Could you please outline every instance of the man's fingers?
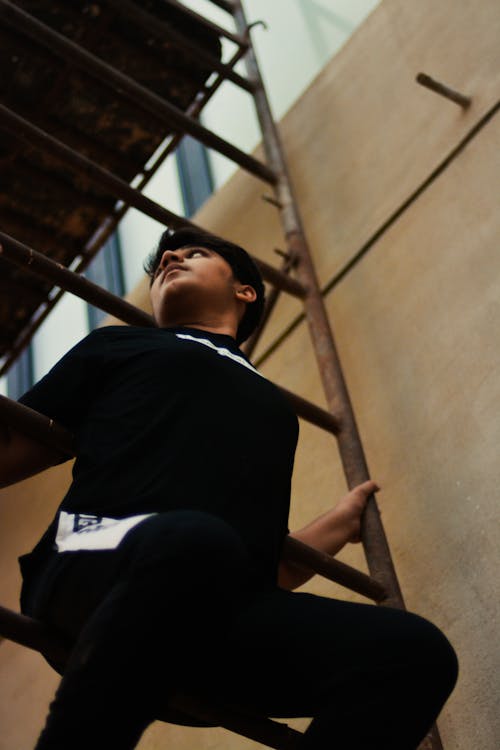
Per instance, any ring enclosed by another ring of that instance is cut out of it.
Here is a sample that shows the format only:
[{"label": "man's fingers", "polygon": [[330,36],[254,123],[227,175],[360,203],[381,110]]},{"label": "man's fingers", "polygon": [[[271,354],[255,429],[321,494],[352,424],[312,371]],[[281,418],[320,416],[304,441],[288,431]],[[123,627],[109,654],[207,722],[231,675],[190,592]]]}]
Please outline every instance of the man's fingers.
[{"label": "man's fingers", "polygon": [[368,495],[381,489],[379,485],[373,480],[368,480],[363,483],[355,487],[353,491],[360,491],[364,494]]}]

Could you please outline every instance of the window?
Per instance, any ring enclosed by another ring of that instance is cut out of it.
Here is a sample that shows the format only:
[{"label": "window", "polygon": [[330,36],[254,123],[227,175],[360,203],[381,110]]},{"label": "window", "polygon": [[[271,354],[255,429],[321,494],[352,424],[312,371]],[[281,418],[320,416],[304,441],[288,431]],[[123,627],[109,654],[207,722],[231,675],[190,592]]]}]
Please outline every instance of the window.
[{"label": "window", "polygon": [[33,376],[33,358],[31,345],[28,345],[14,363],[9,369],[7,375],[7,394],[9,398],[16,400],[32,387],[34,381]]},{"label": "window", "polygon": [[185,136],[175,152],[182,196],[186,216],[191,217],[213,192],[213,180],[206,148],[200,143],[189,136]]},{"label": "window", "polygon": [[[107,241],[97,254],[85,271],[85,276],[91,281],[97,284],[115,295],[122,297],[125,292],[119,235],[116,231]],[[87,313],[89,326],[89,330],[92,330],[98,326],[106,316],[108,314],[91,305],[87,305]]]}]

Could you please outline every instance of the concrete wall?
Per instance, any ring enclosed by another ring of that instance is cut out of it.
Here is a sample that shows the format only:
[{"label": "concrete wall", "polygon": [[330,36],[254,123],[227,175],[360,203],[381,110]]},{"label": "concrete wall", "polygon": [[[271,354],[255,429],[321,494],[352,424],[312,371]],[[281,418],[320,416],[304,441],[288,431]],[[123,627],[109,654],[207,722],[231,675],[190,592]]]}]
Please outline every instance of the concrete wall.
[{"label": "concrete wall", "polygon": [[[373,478],[383,485],[379,503],[407,606],[442,627],[459,653],[461,669],[458,685],[439,721],[445,747],[450,750],[496,750],[500,740],[498,660],[499,563],[498,465],[500,385],[500,352],[497,332],[500,327],[499,216],[500,118],[495,110],[500,82],[499,46],[500,16],[495,0],[474,4],[447,0],[412,3],[384,0],[282,121],[282,134],[325,296]],[[31,747],[57,679],[37,656],[6,642],[0,646],[0,750]],[[2,602],[13,607],[18,586],[15,556],[28,548],[48,520],[68,478],[66,466],[2,492],[0,565],[3,583]],[[261,201],[262,185],[240,172],[201,211],[197,221],[271,260],[273,246],[284,247],[275,209]],[[298,319],[299,305],[283,298],[257,353],[263,374],[322,405],[319,380],[305,324]],[[346,489],[332,437],[302,423],[293,489],[292,528],[330,506]],[[185,750],[193,746],[227,748],[256,746],[219,729],[197,730],[154,724],[139,745],[145,750],[168,747]],[[467,112],[414,84],[414,76],[421,70],[474,97]],[[307,590],[354,600],[359,597],[315,578]],[[365,570],[361,545],[349,545],[338,557]],[[144,285],[132,295],[138,302],[145,299]],[[282,336],[294,320],[293,331]]]}]

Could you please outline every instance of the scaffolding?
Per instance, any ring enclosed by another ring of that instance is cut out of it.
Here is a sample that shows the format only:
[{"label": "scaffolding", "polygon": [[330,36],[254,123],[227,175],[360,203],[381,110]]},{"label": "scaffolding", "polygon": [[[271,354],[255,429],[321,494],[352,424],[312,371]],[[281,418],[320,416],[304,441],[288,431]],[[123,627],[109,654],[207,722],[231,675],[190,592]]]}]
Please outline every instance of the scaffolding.
[{"label": "scaffolding", "polygon": [[[0,1],[2,13],[0,29],[13,31],[19,44],[30,40],[40,54],[57,60],[75,84],[106,89],[108,99],[122,116],[130,119],[132,111],[155,121],[152,137],[135,152],[136,160],[124,168],[125,147],[121,154],[105,152],[112,129],[95,143],[67,130],[64,123],[49,131],[50,118],[40,122],[13,90],[9,97],[17,107],[0,104],[0,129],[8,135],[8,147],[26,164],[25,144],[37,170],[81,185],[81,202],[90,201],[95,210],[79,234],[72,234],[69,254],[47,238],[47,226],[35,221],[27,231],[19,217],[22,194],[2,212],[10,221],[0,227],[0,264],[10,272],[4,287],[11,289],[10,303],[21,293],[23,314],[16,315],[17,327],[0,320],[5,373],[65,289],[129,324],[144,326],[156,325],[149,315],[82,277],[81,273],[115,228],[129,206],[135,208],[170,228],[194,225],[146,197],[141,190],[167,156],[187,133],[272,187],[286,242],[286,255],[281,270],[255,258],[267,283],[271,286],[263,322],[245,349],[250,354],[281,292],[301,299],[328,405],[327,411],[295,394],[284,391],[299,416],[334,435],[349,489],[369,479],[367,462],[288,171],[285,156],[259,70],[241,0],[211,0],[233,19],[234,32],[220,27],[175,0],[153,0],[139,5],[129,0],[106,0],[100,7],[99,34],[107,34],[110,15],[116,14],[152,47],[165,45],[181,51],[189,71],[180,100],[172,102],[178,81],[145,81],[145,65],[136,71],[120,69],[120,45],[114,60],[101,58],[94,31],[84,34],[57,13],[58,3],[46,0],[43,18],[30,7],[41,3]],[[405,607],[375,498],[370,496],[362,521],[361,539],[369,571],[369,576],[288,536],[285,545],[285,557],[384,606]],[[261,129],[266,162],[247,155],[200,124],[199,113],[225,79],[252,95]],[[183,724],[222,726],[273,748],[295,748],[302,734],[269,718],[252,716],[188,696],[177,695],[163,719]],[[69,645],[59,642],[43,624],[0,607],[0,632],[4,637],[40,651],[58,665],[65,663]],[[72,457],[72,436],[58,424],[5,397],[0,397],[0,417],[7,423]],[[422,750],[443,750],[438,731],[435,726],[421,745]],[[227,64],[220,61],[220,39],[229,39],[237,48]],[[236,73],[235,64],[243,58],[248,75]],[[156,151],[156,157],[144,168],[144,163]],[[12,234],[3,230],[10,225]]]}]

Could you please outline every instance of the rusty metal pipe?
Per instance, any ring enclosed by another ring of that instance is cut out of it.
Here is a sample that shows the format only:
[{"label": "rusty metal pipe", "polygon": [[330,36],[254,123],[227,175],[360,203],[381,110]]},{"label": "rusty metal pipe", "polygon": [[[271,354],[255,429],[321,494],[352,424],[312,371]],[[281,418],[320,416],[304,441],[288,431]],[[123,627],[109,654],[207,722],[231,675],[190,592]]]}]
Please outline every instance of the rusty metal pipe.
[{"label": "rusty metal pipe", "polygon": [[74,456],[73,437],[71,433],[53,420],[41,414],[22,404],[0,395],[0,419],[2,423],[7,424],[34,439],[54,449],[67,458]]},{"label": "rusty metal pipe", "polygon": [[[256,346],[277,303],[280,296],[280,290],[274,287],[267,296],[263,313],[260,321],[256,329],[245,343],[243,349],[247,357],[251,357]],[[288,275],[294,266],[294,261],[289,255],[284,254],[285,259],[280,270],[283,273]]]},{"label": "rusty metal pipe", "polygon": [[[354,414],[318,283],[287,168],[279,134],[273,119],[252,45],[246,55],[248,76],[258,83],[254,97],[255,104],[263,136],[264,146],[268,162],[279,177],[275,190],[276,200],[282,204],[281,217],[288,243],[289,252],[298,257],[297,275],[309,292],[305,304],[305,311],[329,407],[341,423],[342,428],[338,438],[339,451],[349,488],[369,478],[368,468]],[[370,496],[362,519],[361,534],[365,555],[371,575],[385,588],[387,595],[381,604],[405,608],[403,598],[375,498]],[[241,0],[233,0],[236,29],[243,35],[247,34],[248,28]],[[426,750],[443,750],[438,728],[434,724],[426,742]]]},{"label": "rusty metal pipe", "polygon": [[69,646],[48,627],[39,621],[0,606],[0,636],[6,638],[26,647],[42,653],[52,659],[57,663],[64,664],[69,654]]},{"label": "rusty metal pipe", "polygon": [[450,100],[457,104],[464,109],[467,109],[471,103],[471,98],[457,91],[434,79],[428,75],[420,72],[416,77],[416,81],[421,85]]},{"label": "rusty metal pipe", "polygon": [[265,280],[277,288],[301,299],[305,298],[307,294],[307,290],[302,283],[284,273],[257,257],[253,256],[253,259],[260,270]]},{"label": "rusty metal pipe", "polygon": [[309,401],[295,394],[280,386],[281,391],[289,401],[298,417],[300,417],[312,424],[338,436],[341,431],[341,425],[334,415]]},{"label": "rusty metal pipe", "polygon": [[[287,247],[291,255],[298,258],[296,272],[299,279],[308,290],[305,306],[306,315],[329,408],[339,422],[342,428],[337,438],[339,451],[348,485],[351,488],[369,478],[369,473],[356,422],[314,267],[306,240],[277,128],[274,122],[253,50],[251,46],[245,56],[249,76],[258,83],[254,98],[257,114],[263,135],[263,142],[268,162],[279,177],[275,190],[276,199],[282,206],[280,213],[287,240]],[[363,517],[361,534],[364,550],[371,575],[383,585],[389,593],[385,603],[395,606],[405,607],[375,498],[370,497]],[[248,28],[241,1],[234,0],[236,29],[243,36]]]},{"label": "rusty metal pipe", "polygon": [[0,6],[2,10],[1,21],[33,39],[36,43],[45,45],[51,51],[95,78],[102,84],[112,87],[114,92],[128,99],[157,118],[165,120],[165,126],[170,129],[183,131],[191,135],[205,145],[224,155],[255,176],[271,184],[275,184],[276,176],[269,167],[216,135],[196,121],[189,117],[181,110],[82,48],[25,12],[7,0],[0,0]]},{"label": "rusty metal pipe", "polygon": [[227,12],[231,14],[235,13],[234,12],[234,5],[232,1],[230,0],[208,0],[211,2]]},{"label": "rusty metal pipe", "polygon": [[281,289],[273,288],[266,297],[265,305],[261,320],[259,322],[258,326],[255,330],[243,345],[243,350],[247,357],[251,358],[257,344],[263,332],[281,293]]},{"label": "rusty metal pipe", "polygon": [[249,44],[248,39],[241,37],[226,29],[216,24],[212,21],[200,15],[177,0],[162,0],[163,4],[166,4],[179,10],[193,18],[200,24],[213,31],[219,36],[223,36],[237,45],[244,50],[247,50]]},{"label": "rusty metal pipe", "polygon": [[[181,694],[174,694],[169,701],[169,707],[179,711],[188,716],[193,716],[209,725],[222,727],[255,741],[261,745],[278,750],[299,750],[303,737],[302,733],[281,722],[259,716],[249,714],[246,707],[236,710],[225,705],[215,705],[207,697],[195,698]],[[168,709],[165,719],[169,722]]]},{"label": "rusty metal pipe", "polygon": [[283,551],[286,559],[302,568],[313,570],[322,576],[345,587],[377,602],[383,601],[387,596],[387,591],[379,582],[362,572],[337,560],[333,556],[310,547],[291,536],[286,536]]},{"label": "rusty metal pipe", "polygon": [[130,304],[126,300],[114,295],[86,278],[71,271],[61,264],[56,262],[0,231],[0,256],[13,263],[24,268],[29,271],[48,280],[101,309],[131,325],[152,327],[156,325],[152,316]]}]

